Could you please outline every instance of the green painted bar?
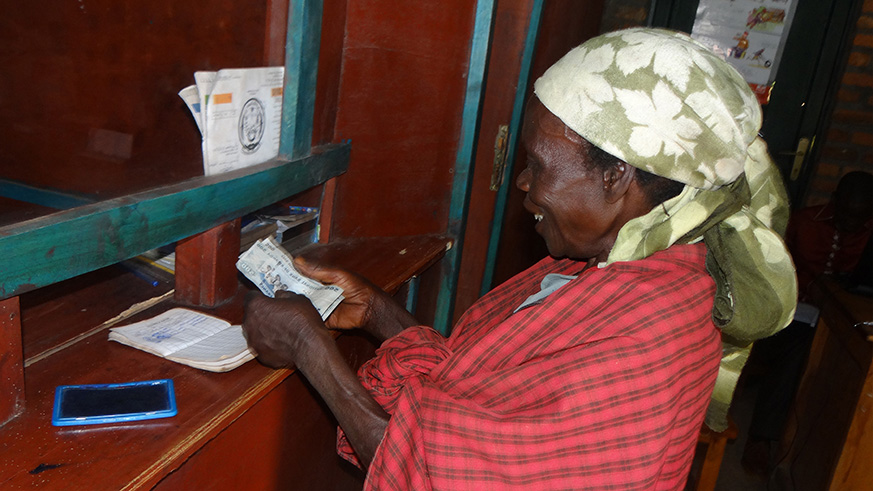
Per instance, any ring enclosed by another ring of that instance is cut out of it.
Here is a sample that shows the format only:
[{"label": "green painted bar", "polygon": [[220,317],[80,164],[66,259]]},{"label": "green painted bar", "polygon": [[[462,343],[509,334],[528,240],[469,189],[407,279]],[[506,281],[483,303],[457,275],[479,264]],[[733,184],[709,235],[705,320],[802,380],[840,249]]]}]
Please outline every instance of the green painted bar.
[{"label": "green painted bar", "polygon": [[455,243],[442,262],[442,272],[434,323],[434,328],[444,334],[449,334],[454,306],[455,292],[457,286],[464,232],[470,199],[473,168],[482,106],[485,90],[485,80],[492,28],[496,7],[496,0],[478,0],[477,5],[473,36],[471,43],[466,93],[464,103],[459,148],[456,155],[447,233],[454,238]]},{"label": "green painted bar", "polygon": [[0,228],[0,299],[10,297],[104,267],[140,254],[146,251],[198,233],[310,188],[344,172],[348,167],[350,148],[348,144],[320,146],[307,157],[292,161],[276,160],[216,176],[201,177],[156,189],[80,207]]},{"label": "green painted bar", "polygon": [[80,195],[59,190],[39,188],[22,183],[17,182],[4,179],[0,179],[0,196],[16,200],[56,209],[66,209],[93,203],[97,200],[88,196]]},{"label": "green painted bar", "polygon": [[484,272],[479,295],[485,295],[492,287],[499,244],[510,188],[515,185],[513,178],[515,157],[518,146],[518,137],[521,133],[522,121],[528,88],[528,83],[542,16],[543,2],[535,0],[532,5],[529,23],[524,47],[509,131],[510,137],[507,146],[506,166],[504,172],[505,179],[500,187],[495,201],[494,214],[486,259],[486,267]]},{"label": "green painted bar", "polygon": [[322,13],[323,9],[322,0],[291,0],[289,4],[288,25],[286,40],[285,77],[280,155],[289,158],[297,158],[309,154],[312,138],[318,61],[320,45]]}]

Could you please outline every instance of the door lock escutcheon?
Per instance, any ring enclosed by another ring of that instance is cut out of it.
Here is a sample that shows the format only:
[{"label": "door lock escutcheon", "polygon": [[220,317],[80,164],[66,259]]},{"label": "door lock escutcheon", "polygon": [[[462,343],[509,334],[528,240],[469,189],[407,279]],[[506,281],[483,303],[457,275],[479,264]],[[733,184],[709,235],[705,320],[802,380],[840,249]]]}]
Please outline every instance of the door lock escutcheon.
[{"label": "door lock escutcheon", "polygon": [[802,169],[804,161],[810,149],[813,140],[807,137],[804,137],[799,139],[796,150],[795,152],[780,152],[780,155],[790,156],[794,156],[794,158],[790,174],[790,180],[793,181],[797,180]]},{"label": "door lock escutcheon", "polygon": [[508,125],[500,125],[495,139],[494,150],[494,158],[490,185],[489,189],[492,191],[497,191],[503,183],[507,156],[507,147],[509,134]]}]

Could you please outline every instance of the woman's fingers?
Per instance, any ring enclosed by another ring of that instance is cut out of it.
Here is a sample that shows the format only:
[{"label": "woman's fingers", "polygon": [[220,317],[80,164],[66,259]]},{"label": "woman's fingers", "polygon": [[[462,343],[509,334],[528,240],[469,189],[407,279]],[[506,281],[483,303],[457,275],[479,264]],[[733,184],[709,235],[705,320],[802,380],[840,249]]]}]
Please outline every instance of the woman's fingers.
[{"label": "woman's fingers", "polygon": [[335,283],[343,277],[343,271],[307,261],[301,257],[296,257],[294,260],[294,265],[301,274],[325,284],[331,284]]}]

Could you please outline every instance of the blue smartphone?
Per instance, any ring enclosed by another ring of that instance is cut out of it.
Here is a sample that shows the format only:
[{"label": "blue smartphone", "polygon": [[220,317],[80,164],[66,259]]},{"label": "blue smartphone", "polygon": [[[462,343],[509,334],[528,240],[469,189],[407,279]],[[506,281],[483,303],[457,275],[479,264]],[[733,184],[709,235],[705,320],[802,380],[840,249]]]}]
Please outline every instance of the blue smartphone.
[{"label": "blue smartphone", "polygon": [[52,422],[53,426],[67,426],[125,422],[170,417],[177,414],[176,404],[172,380],[168,379],[112,384],[72,385],[60,386],[56,388]]}]

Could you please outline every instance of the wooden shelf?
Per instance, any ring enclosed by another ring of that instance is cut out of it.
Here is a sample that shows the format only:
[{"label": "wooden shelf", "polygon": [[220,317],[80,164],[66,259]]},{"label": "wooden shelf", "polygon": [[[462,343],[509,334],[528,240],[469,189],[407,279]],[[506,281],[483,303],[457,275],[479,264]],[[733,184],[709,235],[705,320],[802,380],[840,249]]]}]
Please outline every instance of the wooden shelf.
[{"label": "wooden shelf", "polygon": [[[54,346],[47,346],[44,334],[29,336],[28,330],[46,333],[57,320],[51,313],[53,305],[99,305],[104,289],[135,288],[138,279],[129,275],[99,273],[93,276],[99,279],[93,290],[80,290],[75,294],[31,303],[27,296],[22,296],[22,314],[25,320],[25,352],[31,353],[26,370],[26,411],[0,429],[0,485],[14,487],[39,486],[48,489],[64,489],[94,486],[109,489],[152,487],[181,466],[203,448],[292,374],[291,370],[272,370],[252,361],[228,373],[211,373],[174,363],[108,340],[106,328],[94,331],[95,324],[119,313],[107,311],[71,319]],[[137,423],[75,427],[55,427],[50,424],[54,390],[57,385],[119,382],[167,378],[174,379],[179,414],[172,418]],[[443,256],[452,241],[442,236],[423,236],[348,240],[325,245],[313,245],[300,253],[305,257],[354,270],[390,292],[395,291],[408,279],[421,273]],[[250,285],[241,282],[235,298],[215,309],[204,310],[234,323],[241,322],[243,298]],[[177,305],[169,299],[127,319],[125,323],[152,316]],[[90,333],[73,343],[63,343],[76,337],[77,333]],[[305,449],[307,441],[293,443]],[[29,309],[36,309],[38,315],[29,315]],[[121,307],[111,303],[112,310]]]},{"label": "wooden shelf", "polygon": [[0,289],[0,299],[14,296],[116,263],[157,247],[194,235],[317,185],[345,171],[349,160],[349,144],[316,147],[310,156],[291,161],[277,159],[263,164],[215,176],[197,178],[153,190],[79,207],[0,228],[0,250],[8,251],[0,259],[0,269],[3,273]]}]

